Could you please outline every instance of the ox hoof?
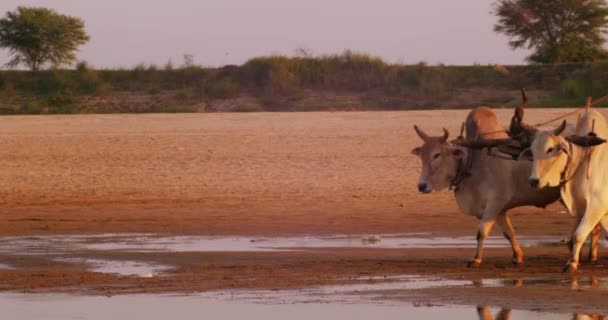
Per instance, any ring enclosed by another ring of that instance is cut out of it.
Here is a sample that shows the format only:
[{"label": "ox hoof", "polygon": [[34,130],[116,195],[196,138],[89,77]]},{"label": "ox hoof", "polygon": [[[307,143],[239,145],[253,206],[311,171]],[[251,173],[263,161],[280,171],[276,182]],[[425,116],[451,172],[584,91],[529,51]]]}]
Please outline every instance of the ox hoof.
[{"label": "ox hoof", "polygon": [[567,272],[572,273],[576,272],[578,269],[578,263],[570,262],[564,267],[563,272]]},{"label": "ox hoof", "polygon": [[515,265],[523,265],[524,259],[523,261],[523,257],[515,257],[512,259],[512,263]]},{"label": "ox hoof", "polygon": [[468,268],[479,268],[481,265],[481,260],[477,260],[476,259],[469,261],[467,265]]}]

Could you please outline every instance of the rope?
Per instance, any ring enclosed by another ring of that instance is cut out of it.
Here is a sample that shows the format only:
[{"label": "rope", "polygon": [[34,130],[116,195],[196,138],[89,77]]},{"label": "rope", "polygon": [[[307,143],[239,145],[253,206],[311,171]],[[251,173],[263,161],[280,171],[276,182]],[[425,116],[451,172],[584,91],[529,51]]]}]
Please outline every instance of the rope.
[{"label": "rope", "polygon": [[591,104],[592,106],[597,104],[604,100],[608,99],[608,95],[607,95],[605,96],[604,96],[596,100]]},{"label": "rope", "polygon": [[538,123],[533,126],[535,127],[540,127],[556,121],[567,117],[578,113],[584,109],[586,109],[586,106],[582,107],[580,107],[577,109],[573,111],[569,112],[557,117],[544,122]]},{"label": "rope", "polygon": [[[574,115],[587,108],[595,105],[607,99],[608,99],[608,95],[606,95],[602,97],[587,105],[580,107],[576,107],[576,110],[561,115],[555,118],[533,125],[535,127],[540,127],[556,121],[560,120],[569,116]],[[482,134],[484,135],[500,133],[508,133],[507,129],[504,129],[500,130],[480,133],[478,131],[477,135]],[[462,134],[462,128],[461,130],[461,136]]]},{"label": "rope", "polygon": [[545,125],[567,117],[578,113],[583,110],[600,103],[601,102],[607,99],[608,99],[608,95],[606,95],[602,97],[589,104],[582,107],[578,107],[576,110],[569,112],[557,117],[547,121],[539,123],[534,125],[534,127],[540,127]]}]

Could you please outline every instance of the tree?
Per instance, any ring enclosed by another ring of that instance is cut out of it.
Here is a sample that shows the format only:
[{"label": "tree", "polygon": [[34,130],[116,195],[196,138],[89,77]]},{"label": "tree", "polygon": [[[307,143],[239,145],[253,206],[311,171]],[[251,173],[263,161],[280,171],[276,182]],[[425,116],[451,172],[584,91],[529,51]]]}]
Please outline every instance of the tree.
[{"label": "tree", "polygon": [[15,11],[9,11],[0,21],[0,48],[9,50],[11,60],[4,65],[8,67],[15,67],[22,64],[35,71],[40,69],[46,63],[56,66],[68,64],[72,64],[76,59],[75,53],[78,47],[90,40],[84,29],[84,22],[78,18],[60,14],[53,10],[45,8],[19,6]]},{"label": "tree", "polygon": [[589,62],[606,59],[608,55],[606,51],[602,46],[605,41],[602,35],[607,32],[608,14],[608,7],[604,0],[498,0],[495,4],[494,12],[499,19],[494,28],[495,32],[504,34],[510,38],[509,45],[514,49],[525,48],[534,49],[534,53],[527,57],[527,62],[534,63]]}]

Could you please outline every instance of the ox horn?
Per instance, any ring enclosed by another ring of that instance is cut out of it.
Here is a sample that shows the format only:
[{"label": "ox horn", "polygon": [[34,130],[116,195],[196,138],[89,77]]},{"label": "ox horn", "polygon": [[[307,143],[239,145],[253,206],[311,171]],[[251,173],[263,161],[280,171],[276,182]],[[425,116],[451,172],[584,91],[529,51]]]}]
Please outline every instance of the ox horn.
[{"label": "ox horn", "polygon": [[508,132],[509,136],[513,137],[520,136],[524,130],[526,131],[524,127],[523,120],[525,109],[527,106],[528,101],[527,96],[524,89],[521,87],[522,102],[520,106],[515,107],[513,117],[512,115],[511,121]]},{"label": "ox horn", "polygon": [[427,141],[429,138],[429,136],[416,125],[414,125],[414,128],[419,137],[424,141]]},{"label": "ox horn", "polygon": [[566,120],[564,120],[560,126],[554,130],[553,134],[557,136],[559,135],[565,130],[566,126]]},{"label": "ox horn", "polygon": [[444,135],[442,137],[442,142],[448,141],[447,140],[449,136],[449,131],[447,129],[443,128],[442,128],[444,132]]},{"label": "ox horn", "polygon": [[517,123],[521,123],[523,120],[525,109],[528,105],[528,99],[524,89],[522,88],[521,87],[522,100],[522,104],[519,106],[515,108],[514,112],[513,121],[514,119]]},{"label": "ox horn", "polygon": [[606,142],[606,140],[599,137],[593,135],[583,136],[577,136],[576,135],[572,136],[566,137],[566,140],[576,145],[583,147],[591,147],[596,146],[602,144]]}]

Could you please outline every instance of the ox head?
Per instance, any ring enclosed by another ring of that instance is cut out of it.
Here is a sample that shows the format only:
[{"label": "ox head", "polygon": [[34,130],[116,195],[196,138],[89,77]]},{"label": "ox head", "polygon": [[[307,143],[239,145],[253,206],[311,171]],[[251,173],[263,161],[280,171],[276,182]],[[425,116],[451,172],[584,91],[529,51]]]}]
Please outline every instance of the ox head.
[{"label": "ox head", "polygon": [[559,127],[554,130],[546,131],[539,131],[536,135],[530,148],[523,152],[520,158],[527,158],[533,160],[533,165],[532,172],[529,178],[531,186],[538,188],[551,187],[556,187],[560,185],[563,172],[567,165],[570,151],[566,139],[559,135],[566,129],[566,120]]},{"label": "ox head", "polygon": [[463,148],[451,144],[448,140],[449,133],[445,128],[443,136],[433,137],[429,136],[415,125],[414,130],[423,141],[423,145],[412,150],[412,154],[420,157],[422,164],[422,169],[418,187],[419,191],[425,193],[429,193],[434,190],[439,191],[449,187],[457,176],[460,163],[466,152]]}]

